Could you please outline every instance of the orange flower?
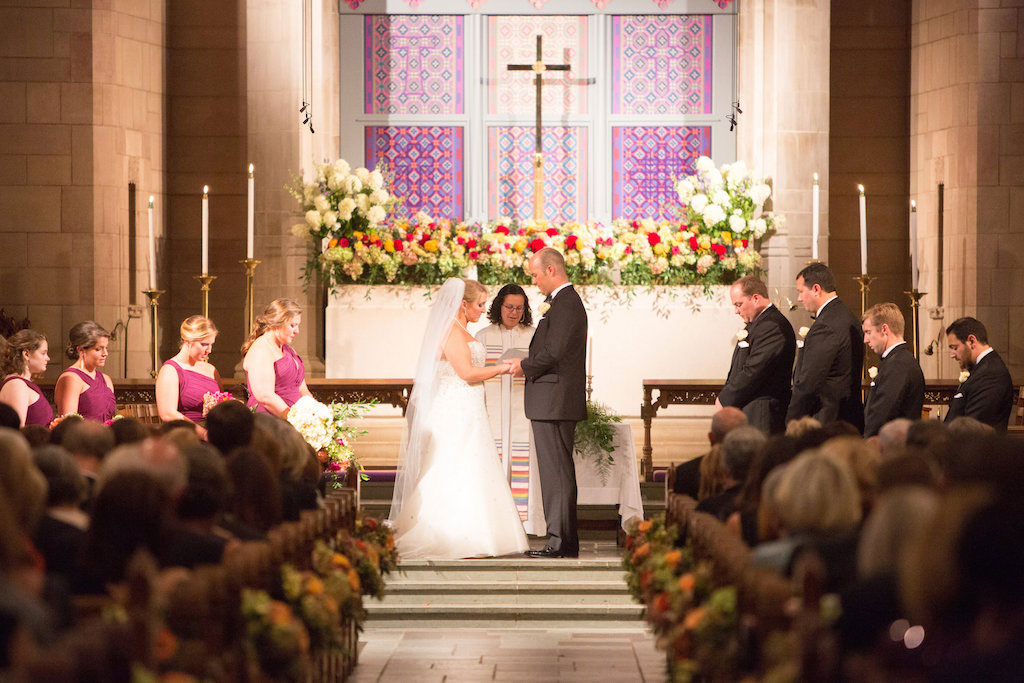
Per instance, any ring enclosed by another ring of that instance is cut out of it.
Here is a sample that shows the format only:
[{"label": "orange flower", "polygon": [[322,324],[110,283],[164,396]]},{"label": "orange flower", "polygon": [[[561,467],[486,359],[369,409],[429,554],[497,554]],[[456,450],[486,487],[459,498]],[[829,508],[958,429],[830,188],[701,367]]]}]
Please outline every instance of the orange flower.
[{"label": "orange flower", "polygon": [[667,611],[671,606],[671,602],[667,593],[658,593],[653,602],[653,605],[656,611],[660,613]]},{"label": "orange flower", "polygon": [[699,627],[705,616],[707,610],[703,607],[696,607],[687,614],[684,620],[684,629],[692,631]]},{"label": "orange flower", "polygon": [[170,659],[176,653],[178,646],[178,639],[168,628],[164,627],[157,632],[154,645],[154,651],[157,661],[165,661]]},{"label": "orange flower", "polygon": [[674,569],[682,559],[681,551],[677,550],[672,550],[665,554],[664,559],[665,563],[670,569]]},{"label": "orange flower", "polygon": [[653,574],[649,571],[643,571],[640,575],[640,583],[642,590],[646,591],[650,583]]},{"label": "orange flower", "polygon": [[679,577],[678,584],[681,591],[686,592],[691,592],[695,589],[696,581],[695,576],[690,572]]},{"label": "orange flower", "polygon": [[289,624],[292,620],[292,614],[288,606],[279,601],[272,601],[270,604],[269,618],[270,622],[276,625],[281,626]]},{"label": "orange flower", "polygon": [[438,249],[438,241],[431,239],[425,242],[423,246],[427,252],[436,252]]},{"label": "orange flower", "polygon": [[649,555],[650,551],[650,542],[645,542],[637,548],[633,555],[634,564],[638,562]]},{"label": "orange flower", "polygon": [[312,595],[318,595],[322,594],[324,590],[324,586],[322,582],[319,578],[314,576],[307,579],[306,588],[307,592]]},{"label": "orange flower", "polygon": [[349,569],[347,576],[350,586],[353,591],[359,592],[361,589],[361,585],[360,580],[358,574],[354,569]]},{"label": "orange flower", "polygon": [[394,549],[395,543],[393,535],[390,534],[386,536],[385,546],[389,551]]},{"label": "orange flower", "polygon": [[351,567],[350,562],[347,557],[339,553],[334,553],[332,556],[332,563],[334,567],[338,567],[347,569]]},{"label": "orange flower", "polygon": [[654,523],[650,520],[642,520],[638,525],[638,531],[642,533],[647,533],[652,527]]}]

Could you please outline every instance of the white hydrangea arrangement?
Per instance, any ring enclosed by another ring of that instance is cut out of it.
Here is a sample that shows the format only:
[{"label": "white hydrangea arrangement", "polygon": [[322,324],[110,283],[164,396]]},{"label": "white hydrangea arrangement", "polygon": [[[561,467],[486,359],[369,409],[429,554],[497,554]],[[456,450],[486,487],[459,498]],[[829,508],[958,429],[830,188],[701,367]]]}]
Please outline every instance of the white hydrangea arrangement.
[{"label": "white hydrangea arrangement", "polygon": [[350,419],[362,416],[372,403],[338,403],[324,404],[309,396],[302,396],[290,409],[287,415],[287,420],[316,452],[321,465],[335,487],[340,487],[350,467],[355,467],[359,472],[360,466],[353,447],[353,441],[366,432],[348,424]]}]

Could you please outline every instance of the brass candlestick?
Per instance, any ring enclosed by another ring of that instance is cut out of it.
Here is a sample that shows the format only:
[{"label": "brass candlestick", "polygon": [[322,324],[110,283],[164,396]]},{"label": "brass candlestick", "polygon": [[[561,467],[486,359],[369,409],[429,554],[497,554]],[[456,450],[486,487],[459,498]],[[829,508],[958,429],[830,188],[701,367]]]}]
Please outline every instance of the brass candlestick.
[{"label": "brass candlestick", "polygon": [[142,292],[147,295],[151,309],[151,348],[152,352],[153,368],[150,373],[153,378],[157,376],[159,367],[158,346],[158,299],[166,290],[152,289],[147,289]]},{"label": "brass candlestick", "polygon": [[209,317],[209,298],[210,286],[212,282],[217,277],[205,273],[194,277],[201,283],[201,291],[202,299],[201,312],[204,317]]},{"label": "brass candlestick", "polygon": [[915,288],[904,293],[910,296],[912,312],[912,326],[914,346],[913,347],[914,356],[919,359],[920,339],[919,340],[920,329],[919,325],[920,303],[921,298],[926,295],[926,292],[921,292]]},{"label": "brass candlestick", "polygon": [[859,283],[861,294],[861,315],[863,316],[867,309],[868,294],[870,289],[870,283],[876,278],[868,276],[866,273],[852,278]]},{"label": "brass candlestick", "polygon": [[593,390],[593,375],[588,373],[587,378],[586,391],[587,401],[590,402]]},{"label": "brass candlestick", "polygon": [[252,328],[254,321],[254,298],[253,293],[254,273],[256,268],[262,261],[252,258],[247,258],[239,262],[245,266],[245,281],[246,285],[245,304],[245,318],[246,324],[245,335],[248,335]]}]

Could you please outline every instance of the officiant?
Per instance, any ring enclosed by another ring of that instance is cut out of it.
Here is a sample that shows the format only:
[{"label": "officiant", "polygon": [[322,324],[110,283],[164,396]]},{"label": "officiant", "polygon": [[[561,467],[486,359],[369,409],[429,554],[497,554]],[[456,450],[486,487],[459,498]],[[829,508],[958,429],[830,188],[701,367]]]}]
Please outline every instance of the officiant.
[{"label": "officiant", "polygon": [[[545,535],[545,528],[539,494],[531,512],[530,497],[531,459],[530,447],[531,431],[529,420],[525,417],[524,400],[525,377],[505,374],[493,377],[485,382],[485,401],[491,429],[496,446],[512,490],[513,497],[527,533],[535,535]],[[491,366],[504,358],[526,358],[535,329],[526,293],[520,285],[510,284],[502,287],[489,308],[488,319],[492,324],[479,331],[475,337],[486,348],[486,363]]]}]

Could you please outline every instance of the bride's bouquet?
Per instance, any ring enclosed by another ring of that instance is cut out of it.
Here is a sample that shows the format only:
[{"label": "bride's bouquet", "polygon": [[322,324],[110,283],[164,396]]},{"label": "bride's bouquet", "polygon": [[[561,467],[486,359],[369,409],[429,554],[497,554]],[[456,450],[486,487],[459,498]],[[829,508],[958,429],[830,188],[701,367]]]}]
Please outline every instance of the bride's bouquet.
[{"label": "bride's bouquet", "polygon": [[352,444],[360,436],[367,433],[348,424],[349,420],[363,415],[372,404],[359,402],[324,404],[309,396],[303,396],[288,411],[287,420],[316,452],[325,473],[329,475],[335,488],[340,488],[349,468],[354,467],[357,472],[361,469]]}]

